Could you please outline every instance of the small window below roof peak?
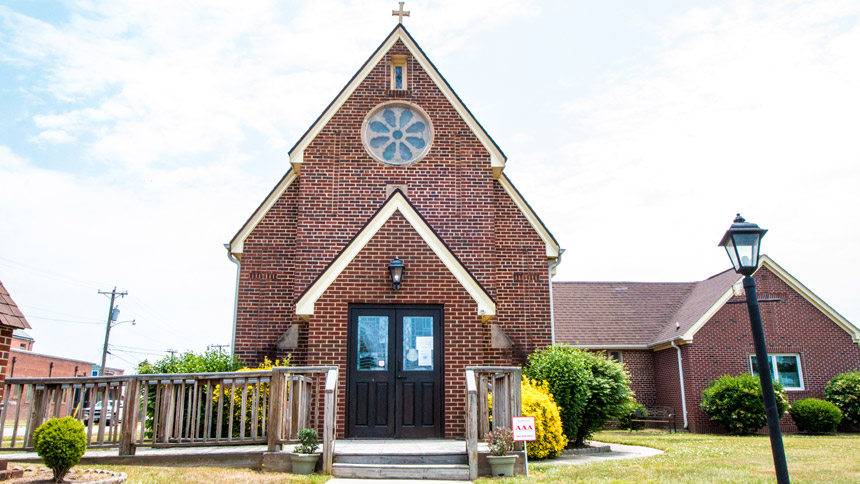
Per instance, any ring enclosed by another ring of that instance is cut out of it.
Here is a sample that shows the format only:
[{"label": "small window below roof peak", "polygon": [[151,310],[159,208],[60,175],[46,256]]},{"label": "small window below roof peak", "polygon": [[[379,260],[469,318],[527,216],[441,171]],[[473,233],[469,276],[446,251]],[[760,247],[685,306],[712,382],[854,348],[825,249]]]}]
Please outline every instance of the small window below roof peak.
[{"label": "small window below roof peak", "polygon": [[391,54],[391,81],[390,85],[391,90],[408,90],[407,80],[408,82],[407,71],[407,55],[403,54]]}]

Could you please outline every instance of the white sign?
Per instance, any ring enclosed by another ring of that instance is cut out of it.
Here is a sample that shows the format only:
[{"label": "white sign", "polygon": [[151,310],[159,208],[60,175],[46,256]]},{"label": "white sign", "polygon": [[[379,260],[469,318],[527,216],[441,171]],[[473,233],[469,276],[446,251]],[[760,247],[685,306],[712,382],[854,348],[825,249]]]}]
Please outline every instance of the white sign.
[{"label": "white sign", "polygon": [[416,347],[419,351],[424,350],[432,350],[434,345],[433,344],[433,336],[417,336],[416,339]]},{"label": "white sign", "polygon": [[536,432],[535,417],[513,417],[512,419],[513,437],[513,441],[536,441]]}]

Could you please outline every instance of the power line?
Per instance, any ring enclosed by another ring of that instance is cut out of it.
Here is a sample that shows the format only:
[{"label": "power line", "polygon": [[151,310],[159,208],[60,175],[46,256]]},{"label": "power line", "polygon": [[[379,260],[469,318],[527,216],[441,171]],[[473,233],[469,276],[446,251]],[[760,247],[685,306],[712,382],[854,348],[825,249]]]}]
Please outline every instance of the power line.
[{"label": "power line", "polygon": [[75,278],[67,275],[47,270],[41,268],[2,257],[0,257],[0,265],[27,272],[35,273],[39,273],[57,278],[64,279],[67,281],[79,286],[89,288],[91,289],[99,285],[99,283]]},{"label": "power line", "polygon": [[102,322],[94,321],[67,320],[65,319],[51,318],[39,316],[27,315],[26,318],[28,319],[32,318],[33,319],[37,319],[58,322],[63,322],[76,324],[99,325],[103,324]]}]

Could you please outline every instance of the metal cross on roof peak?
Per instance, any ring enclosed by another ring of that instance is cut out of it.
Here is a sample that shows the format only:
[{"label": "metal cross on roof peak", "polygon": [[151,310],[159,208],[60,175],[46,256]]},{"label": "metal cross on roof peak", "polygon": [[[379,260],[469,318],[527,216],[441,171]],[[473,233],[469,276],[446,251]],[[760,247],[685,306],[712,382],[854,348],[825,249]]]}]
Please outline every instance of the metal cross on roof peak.
[{"label": "metal cross on roof peak", "polygon": [[392,10],[392,16],[398,16],[399,18],[399,24],[402,24],[403,18],[404,16],[408,17],[410,16],[410,12],[408,11],[404,11],[403,8],[405,2],[401,1],[397,3],[399,3],[399,10]]}]

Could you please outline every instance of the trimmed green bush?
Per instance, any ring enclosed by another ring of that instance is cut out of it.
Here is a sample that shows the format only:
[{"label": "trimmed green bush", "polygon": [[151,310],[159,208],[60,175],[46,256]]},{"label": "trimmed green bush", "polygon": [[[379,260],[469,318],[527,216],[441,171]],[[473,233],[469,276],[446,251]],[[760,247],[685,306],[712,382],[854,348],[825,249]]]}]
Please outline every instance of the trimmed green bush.
[{"label": "trimmed green bush", "polygon": [[574,445],[580,445],[595,431],[600,429],[607,420],[618,418],[630,413],[633,407],[633,393],[629,386],[629,376],[621,364],[606,359],[602,353],[595,353],[561,344],[556,344],[544,350],[533,353],[528,358],[528,366],[522,371],[526,377],[533,380],[546,381],[560,411],[564,433]]},{"label": "trimmed green bush", "polygon": [[843,418],[841,422],[840,428],[847,430],[860,427],[860,371],[854,371],[841,374],[832,378],[827,385],[824,392],[826,400],[837,406],[842,413]]},{"label": "trimmed green bush", "polygon": [[299,454],[312,454],[316,452],[319,447],[319,436],[317,430],[313,428],[304,428],[299,431],[298,436],[299,444],[294,447],[294,453]]},{"label": "trimmed green bush", "polygon": [[[767,421],[759,377],[748,374],[743,374],[736,377],[725,375],[710,384],[703,392],[703,399],[701,407],[711,419],[721,424],[728,432],[738,434],[749,434],[757,431],[766,425]],[[775,381],[774,390],[777,406],[778,415],[782,417],[788,408],[788,402],[781,384]]]},{"label": "trimmed green bush", "polygon": [[824,400],[813,398],[808,398],[794,402],[791,406],[789,413],[796,424],[799,430],[812,434],[834,433],[842,418],[842,413],[837,406],[830,402]]},{"label": "trimmed green bush", "polygon": [[53,470],[54,482],[63,482],[63,478],[70,469],[79,463],[86,450],[87,441],[84,425],[71,416],[59,419],[55,418],[49,420],[36,429],[34,436],[34,446],[35,450],[46,466]]}]

